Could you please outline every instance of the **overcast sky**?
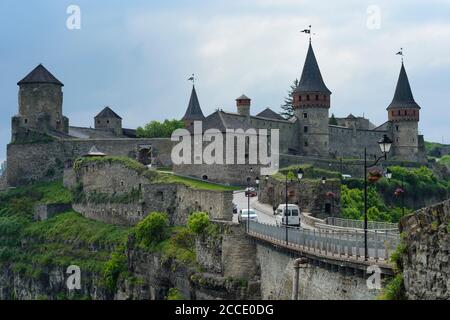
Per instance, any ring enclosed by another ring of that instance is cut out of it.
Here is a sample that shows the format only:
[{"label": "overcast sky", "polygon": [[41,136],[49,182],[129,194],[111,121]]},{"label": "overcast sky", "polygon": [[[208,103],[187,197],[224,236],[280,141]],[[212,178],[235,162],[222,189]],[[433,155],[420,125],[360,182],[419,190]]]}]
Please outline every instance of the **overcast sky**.
[{"label": "overcast sky", "polygon": [[[326,85],[333,91],[331,112],[337,116],[364,115],[377,125],[387,121],[387,108],[392,99],[400,68],[400,57],[394,54],[403,46],[406,67],[415,98],[422,108],[419,127],[426,140],[450,143],[450,0],[352,1],[256,0],[217,1],[71,0],[1,0],[0,5],[0,98],[0,161],[6,157],[6,145],[10,139],[10,118],[18,112],[16,83],[41,62],[64,84],[64,114],[70,118],[71,125],[93,126],[93,117],[107,104],[124,118],[124,127],[134,128],[150,121],[183,117],[192,85],[186,79],[194,72],[197,77],[196,87],[204,113],[209,114],[218,108],[235,111],[235,97],[244,93],[253,99],[252,110],[254,114],[269,106],[278,111],[292,81],[301,74],[308,43],[307,37],[299,31],[311,24],[314,28],[313,45]],[[81,30],[71,30],[66,27],[67,7],[74,4],[81,8]]]}]

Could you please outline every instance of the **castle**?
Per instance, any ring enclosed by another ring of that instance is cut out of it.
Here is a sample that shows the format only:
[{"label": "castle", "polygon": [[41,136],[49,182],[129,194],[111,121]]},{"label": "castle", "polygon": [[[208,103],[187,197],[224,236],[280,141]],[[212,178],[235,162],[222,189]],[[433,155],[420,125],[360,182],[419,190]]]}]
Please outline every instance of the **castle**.
[{"label": "castle", "polygon": [[346,118],[337,118],[337,125],[329,125],[329,113],[332,93],[326,86],[316,59],[313,48],[310,42],[300,81],[293,95],[293,106],[295,114],[291,119],[285,119],[275,112],[268,108],[255,116],[251,115],[251,99],[244,95],[236,99],[236,113],[219,110],[205,118],[200,106],[194,86],[188,108],[183,119],[187,128],[195,121],[203,121],[203,130],[214,128],[221,130],[242,128],[269,129],[280,129],[280,154],[286,154],[336,158],[340,157],[349,158],[361,158],[366,147],[369,155],[375,155],[379,153],[378,141],[386,134],[393,140],[392,150],[389,157],[393,159],[415,161],[420,161],[424,159],[424,137],[418,134],[419,113],[421,109],[414,99],[403,62],[393,100],[388,107],[388,121],[379,126],[375,126],[369,120],[362,117],[356,117],[351,114]]},{"label": "castle", "polygon": [[[283,159],[296,156],[326,159],[353,158],[361,159],[366,148],[369,158],[379,154],[378,142],[385,134],[394,141],[388,158],[395,160],[425,162],[424,138],[418,132],[420,107],[414,99],[403,62],[393,100],[388,107],[388,121],[379,126],[373,125],[368,119],[351,116],[336,119],[337,125],[329,125],[329,112],[332,92],[326,87],[310,41],[299,85],[293,93],[293,107],[296,115],[289,120],[268,108],[255,116],[251,116],[251,99],[244,95],[236,99],[237,113],[218,110],[205,118],[202,111],[195,87],[193,86],[188,108],[183,118],[186,128],[190,128],[195,121],[203,121],[203,130],[217,129],[224,133],[227,129],[279,129],[281,166]],[[70,126],[68,118],[63,115],[63,84],[43,66],[39,65],[19,83],[19,113],[12,118],[12,138],[7,150],[7,186],[16,186],[44,179],[53,179],[61,176],[64,167],[70,166],[75,158],[86,155],[93,146],[109,155],[130,157],[144,164],[168,167],[172,166],[171,153],[173,142],[169,139],[137,139],[135,130],[122,128],[122,118],[109,107],[105,107],[94,119],[94,128]],[[176,173],[221,182],[243,184],[249,166],[225,165],[218,166],[194,165],[173,166]],[[308,158],[299,158],[293,161],[301,161]]]}]

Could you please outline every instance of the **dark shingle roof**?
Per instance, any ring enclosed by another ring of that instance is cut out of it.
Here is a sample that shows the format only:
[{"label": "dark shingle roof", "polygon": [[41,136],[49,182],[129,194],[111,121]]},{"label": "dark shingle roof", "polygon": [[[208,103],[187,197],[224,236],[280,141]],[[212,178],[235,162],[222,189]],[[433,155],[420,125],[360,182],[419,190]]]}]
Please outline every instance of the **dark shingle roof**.
[{"label": "dark shingle roof", "polygon": [[54,76],[41,64],[39,64],[36,68],[31,71],[27,76],[17,83],[18,85],[36,83],[49,83],[56,84],[61,86],[65,86]]},{"label": "dark shingle roof", "polygon": [[269,108],[266,108],[266,109],[258,114],[257,113],[257,117],[261,117],[266,118],[280,120],[286,120],[279,114],[275,112]]},{"label": "dark shingle roof", "polygon": [[119,115],[114,112],[111,108],[107,106],[94,118],[115,118],[122,119]]},{"label": "dark shingle roof", "polygon": [[200,106],[200,105],[195,88],[195,86],[193,86],[191,95],[188,107],[186,112],[182,120],[202,120],[205,118]]},{"label": "dark shingle roof", "polygon": [[244,94],[242,95],[235,100],[252,100]]},{"label": "dark shingle roof", "polygon": [[307,55],[302,74],[299,84],[294,92],[317,92],[331,94],[331,92],[326,86],[324,82],[311,44],[310,42]]},{"label": "dark shingle roof", "polygon": [[406,71],[403,62],[402,64],[399,77],[396,89],[393,100],[389,106],[388,110],[392,108],[409,108],[420,109],[420,106],[415,102],[410,85]]}]

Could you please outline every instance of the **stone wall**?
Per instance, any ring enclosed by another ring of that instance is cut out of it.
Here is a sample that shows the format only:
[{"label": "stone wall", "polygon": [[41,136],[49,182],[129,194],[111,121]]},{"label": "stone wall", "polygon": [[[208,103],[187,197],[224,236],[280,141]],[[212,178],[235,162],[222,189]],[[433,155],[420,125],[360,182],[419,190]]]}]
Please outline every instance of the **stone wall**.
[{"label": "stone wall", "polygon": [[171,225],[185,225],[190,214],[197,211],[203,211],[209,213],[211,219],[232,221],[232,205],[233,195],[232,191],[217,191],[192,189],[182,184],[176,184],[154,183],[134,170],[128,168],[118,162],[99,162],[86,164],[80,168],[75,176],[72,170],[65,170],[64,185],[70,188],[81,188],[81,193],[86,197],[80,201],[75,201],[73,206],[75,210],[90,218],[112,224],[127,225],[134,225],[147,216],[150,212],[167,212]]},{"label": "stone wall", "polygon": [[367,148],[368,158],[372,159],[374,155],[380,155],[380,149],[377,142],[388,132],[384,131],[360,130],[353,128],[349,128],[334,126],[330,126],[330,154],[336,157],[353,157],[362,158],[364,155],[364,148]]},{"label": "stone wall", "polygon": [[[288,182],[288,202],[294,204],[298,204],[300,208],[303,212],[308,212],[312,213],[314,217],[323,218],[330,216],[340,217],[340,181],[336,180],[327,180],[325,184],[321,184],[321,180],[313,180],[305,179],[298,182]],[[273,207],[277,207],[281,204],[286,203],[286,189],[284,181],[279,181],[270,177],[267,182],[263,180],[260,187],[260,201]],[[328,191],[334,193],[336,197],[331,197],[331,195],[327,195]]]},{"label": "stone wall", "polygon": [[35,206],[33,214],[35,220],[40,221],[46,220],[51,218],[57,215],[58,214],[66,212],[72,209],[72,205],[70,204],[39,204]]},{"label": "stone wall", "polygon": [[154,165],[166,167],[171,166],[171,154],[172,142],[168,139],[100,139],[84,140],[74,139],[72,140],[63,140],[46,143],[16,144],[9,144],[7,148],[7,161],[8,163],[7,176],[8,185],[14,187],[27,184],[38,181],[58,179],[62,177],[64,167],[68,162],[72,161],[81,156],[88,153],[92,146],[96,146],[100,151],[112,156],[120,156],[129,157],[133,159],[138,159],[140,146],[144,146],[151,145]]},{"label": "stone wall", "polygon": [[[299,300],[374,300],[380,292],[377,290],[369,290],[366,284],[366,280],[369,276],[359,272],[355,273],[336,269],[334,270],[309,263],[305,265],[301,265],[299,272],[299,291],[298,296]],[[261,293],[262,299],[288,300],[292,299],[292,292],[294,277],[294,264],[295,258],[288,254],[279,251],[274,247],[258,244],[257,247],[257,259],[261,269]]]},{"label": "stone wall", "polygon": [[444,202],[431,207],[420,210],[411,215],[404,217],[400,222],[400,231],[405,234],[404,241],[406,248],[403,258],[403,271],[405,288],[408,299],[450,299],[450,275],[449,258],[450,238],[449,234],[450,212],[450,199]]}]

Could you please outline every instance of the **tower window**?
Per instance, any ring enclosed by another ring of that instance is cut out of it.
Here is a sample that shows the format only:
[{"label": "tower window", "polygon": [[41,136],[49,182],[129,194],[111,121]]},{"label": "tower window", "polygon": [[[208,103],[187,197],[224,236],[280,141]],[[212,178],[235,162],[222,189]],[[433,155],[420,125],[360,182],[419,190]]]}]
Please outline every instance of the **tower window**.
[{"label": "tower window", "polygon": [[109,122],[111,121],[107,120],[107,124],[111,123]]},{"label": "tower window", "polygon": [[302,101],[302,97],[300,95],[298,98],[298,101]]},{"label": "tower window", "polygon": [[396,116],[395,115],[394,111],[391,112],[392,116]]},{"label": "tower window", "polygon": [[308,126],[304,126],[304,133],[308,133]]},{"label": "tower window", "polygon": [[396,127],[396,131],[399,131],[399,126],[397,125]]},{"label": "tower window", "polygon": [[318,102],[319,99],[319,95],[316,95],[316,99]]},{"label": "tower window", "polygon": [[27,124],[28,123],[28,119],[24,119],[24,123]]},{"label": "tower window", "polygon": [[323,98],[326,102],[327,98],[326,95],[323,95]]},{"label": "tower window", "polygon": [[306,140],[304,143],[305,148],[306,147],[308,147],[308,142]]},{"label": "tower window", "polygon": [[307,101],[310,101],[310,96],[309,95],[305,96],[307,97]]},{"label": "tower window", "polygon": [[400,116],[401,115],[401,111],[399,109],[398,111],[398,115]]},{"label": "tower window", "polygon": [[307,113],[303,113],[303,118],[306,118],[304,119],[308,118],[308,114]]},{"label": "tower window", "polygon": [[405,116],[407,116],[407,110],[404,111]]},{"label": "tower window", "polygon": [[97,124],[100,124],[102,122],[99,120],[98,119]]}]

